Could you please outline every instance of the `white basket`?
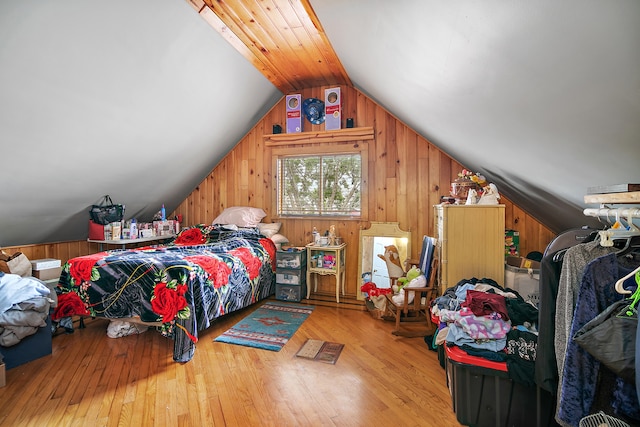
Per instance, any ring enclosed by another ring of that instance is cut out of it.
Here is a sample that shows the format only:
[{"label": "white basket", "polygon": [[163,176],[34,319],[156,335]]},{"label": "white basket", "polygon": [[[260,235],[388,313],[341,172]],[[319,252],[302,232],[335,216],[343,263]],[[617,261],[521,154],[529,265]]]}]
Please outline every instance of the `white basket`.
[{"label": "white basket", "polygon": [[630,427],[630,425],[618,419],[605,414],[605,413],[601,411],[599,412],[582,418],[579,423],[579,427]]}]

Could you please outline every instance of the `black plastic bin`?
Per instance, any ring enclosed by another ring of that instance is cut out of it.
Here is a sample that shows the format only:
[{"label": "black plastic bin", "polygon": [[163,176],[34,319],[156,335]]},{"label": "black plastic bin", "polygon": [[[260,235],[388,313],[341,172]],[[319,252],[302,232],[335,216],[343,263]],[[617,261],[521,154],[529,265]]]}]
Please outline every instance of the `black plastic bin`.
[{"label": "black plastic bin", "polygon": [[451,395],[453,408],[457,419],[461,424],[474,427],[546,427],[555,425],[553,410],[554,406],[552,396],[547,392],[537,387],[529,387],[511,380],[508,375],[506,363],[493,361],[479,357],[471,356],[456,346],[445,346],[447,382]]}]

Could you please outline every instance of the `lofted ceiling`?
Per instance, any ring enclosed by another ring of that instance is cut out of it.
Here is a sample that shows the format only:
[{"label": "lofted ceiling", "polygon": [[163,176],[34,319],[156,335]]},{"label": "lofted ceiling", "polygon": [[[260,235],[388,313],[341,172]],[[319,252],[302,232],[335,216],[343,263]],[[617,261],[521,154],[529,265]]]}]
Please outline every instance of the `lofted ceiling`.
[{"label": "lofted ceiling", "polygon": [[163,202],[169,211],[177,206],[235,144],[284,94],[310,86],[352,84],[461,163],[486,175],[506,196],[555,231],[594,222],[582,216],[583,196],[589,186],[640,182],[640,3],[634,0],[505,2],[500,0],[444,2],[433,0],[304,0],[201,1],[197,0],[116,0],[99,3],[70,0],[49,1],[0,2],[0,166],[4,183],[0,188],[0,246],[85,239],[88,207],[105,194],[127,205],[127,216],[150,217]]},{"label": "lofted ceiling", "polygon": [[224,2],[208,0],[190,0],[196,11],[268,79],[281,91],[285,94],[306,88],[336,85],[351,85],[349,78],[326,35],[308,0],[296,1],[281,0],[265,1],[252,0],[246,1]]}]

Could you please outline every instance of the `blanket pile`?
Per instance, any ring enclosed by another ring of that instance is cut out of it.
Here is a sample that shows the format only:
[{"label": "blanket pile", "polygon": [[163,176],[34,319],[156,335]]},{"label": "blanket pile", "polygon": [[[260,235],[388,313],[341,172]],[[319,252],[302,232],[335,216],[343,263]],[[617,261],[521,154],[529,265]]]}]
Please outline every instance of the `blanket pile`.
[{"label": "blanket pile", "polygon": [[0,345],[7,347],[18,344],[23,338],[35,334],[39,328],[45,326],[52,300],[48,298],[51,292],[47,286],[37,279],[30,277],[23,277],[13,274],[0,273]]}]

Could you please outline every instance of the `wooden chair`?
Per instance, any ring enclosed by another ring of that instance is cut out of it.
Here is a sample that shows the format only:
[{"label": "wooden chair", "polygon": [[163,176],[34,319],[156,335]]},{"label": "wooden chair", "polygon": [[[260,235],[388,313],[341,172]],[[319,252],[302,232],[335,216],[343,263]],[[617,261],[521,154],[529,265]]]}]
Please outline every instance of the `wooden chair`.
[{"label": "wooden chair", "polygon": [[[432,324],[430,313],[430,301],[437,295],[436,276],[438,265],[438,259],[433,257],[433,253],[423,248],[420,265],[430,265],[426,286],[409,288],[408,286],[404,286],[404,300],[400,303],[394,302],[392,293],[385,295],[387,300],[386,305],[385,312],[383,316],[384,320],[391,320],[395,321],[395,327],[391,333],[395,335],[410,337],[414,337],[431,335],[435,330],[435,325]],[[416,329],[415,325],[423,326]],[[423,257],[428,257],[427,261]]]}]

